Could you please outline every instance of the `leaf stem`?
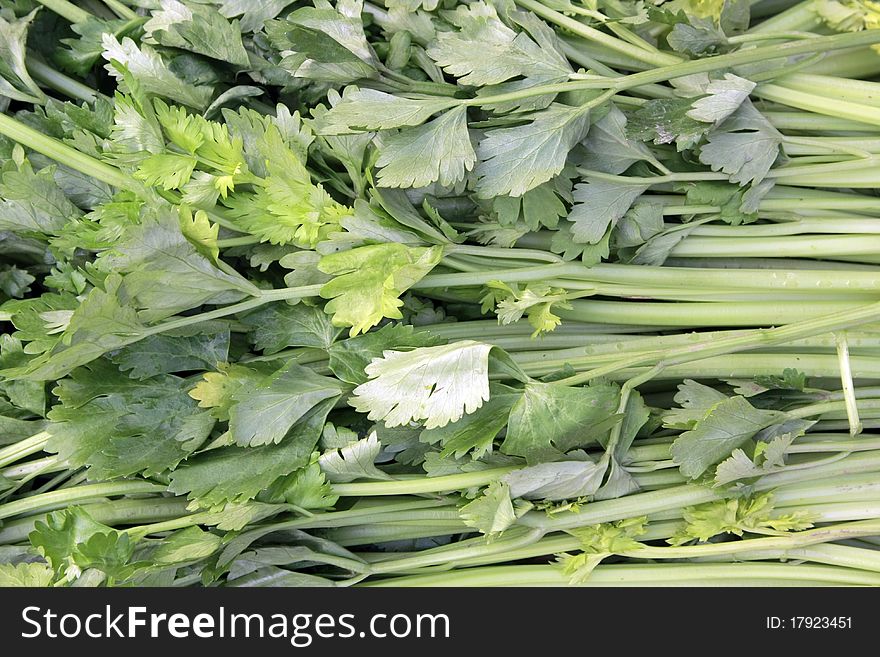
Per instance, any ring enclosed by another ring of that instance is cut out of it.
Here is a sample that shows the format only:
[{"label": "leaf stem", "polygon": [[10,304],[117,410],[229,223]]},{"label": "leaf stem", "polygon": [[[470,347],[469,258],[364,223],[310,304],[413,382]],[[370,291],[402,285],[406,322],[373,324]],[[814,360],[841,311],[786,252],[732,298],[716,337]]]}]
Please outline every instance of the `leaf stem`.
[{"label": "leaf stem", "polygon": [[123,19],[136,19],[140,18],[136,12],[123,3],[118,0],[102,0],[102,2],[118,16]]},{"label": "leaf stem", "polygon": [[[82,508],[97,522],[113,527],[121,525],[149,522],[154,523],[189,515],[187,499],[164,497],[154,497],[152,498],[124,498],[106,502],[83,504]],[[25,540],[37,521],[44,521],[45,516],[40,514],[14,519],[5,523],[0,528],[0,545],[17,543]]]},{"label": "leaf stem", "polygon": [[225,248],[244,246],[259,244],[261,240],[260,236],[249,235],[245,235],[240,237],[217,240],[217,247],[222,249]]},{"label": "leaf stem", "polygon": [[531,529],[511,537],[506,535],[501,539],[489,544],[443,546],[438,548],[423,551],[417,554],[373,564],[370,570],[375,574],[385,574],[399,571],[445,564],[464,559],[500,554],[533,544],[543,536],[543,531],[539,529]]},{"label": "leaf stem", "polygon": [[[665,564],[602,565],[595,568],[588,579],[576,586],[722,586],[727,585],[750,586],[774,586],[789,585],[806,586],[835,585],[880,586],[880,574],[835,566],[804,564],[762,563],[698,564],[685,563]],[[389,587],[439,586],[462,587],[533,586],[572,586],[569,578],[558,565],[512,565],[479,567],[425,575],[415,575],[368,581],[355,586],[374,587]]]},{"label": "leaf stem", "polygon": [[[696,230],[670,250],[670,257],[688,257],[693,256],[705,258],[730,257],[813,258],[831,259],[837,256],[876,256],[880,250],[880,235],[855,234],[851,235],[798,235],[787,232],[785,224],[780,224],[777,234],[786,237],[778,239],[774,239],[758,235],[742,237],[737,236],[737,231],[730,231],[725,234],[712,237],[700,236]],[[760,233],[765,228],[776,229],[776,226],[754,226]],[[752,227],[742,229],[747,234]],[[775,230],[768,230],[772,234]]]},{"label": "leaf stem", "polygon": [[126,189],[144,191],[141,183],[118,169],[108,165],[36,130],[4,114],[0,114],[0,133],[58,162],[115,187]]},{"label": "leaf stem", "polygon": [[564,379],[558,383],[565,385],[577,385],[624,368],[661,363],[666,366],[688,362],[712,356],[728,354],[757,347],[776,345],[795,339],[803,338],[848,328],[880,320],[880,303],[874,303],[824,315],[809,320],[768,329],[758,329],[743,335],[647,355],[630,358]]},{"label": "leaf stem", "polygon": [[68,76],[61,73],[34,56],[30,54],[26,60],[28,72],[37,80],[50,88],[62,93],[72,99],[93,103],[99,96],[95,90]]},{"label": "leaf stem", "polygon": [[17,442],[0,450],[0,467],[6,466],[38,452],[42,451],[48,442],[51,436],[47,431],[42,431],[30,437]]},{"label": "leaf stem", "polygon": [[549,8],[535,0],[516,0],[516,4],[553,23],[583,38],[603,46],[613,51],[655,66],[666,66],[680,62],[682,58],[662,52],[652,52],[617,38],[613,37],[586,25],[575,19]]},{"label": "leaf stem", "polygon": [[506,474],[519,468],[515,466],[494,468],[473,472],[433,477],[416,476],[410,479],[399,479],[392,481],[341,483],[332,485],[333,493],[343,497],[363,497],[393,495],[439,493],[486,485]]},{"label": "leaf stem", "polygon": [[809,31],[821,24],[821,20],[816,10],[816,0],[805,0],[788,9],[773,16],[749,29],[749,33],[754,34],[759,33],[770,33],[795,30],[800,31]]},{"label": "leaf stem", "polygon": [[142,332],[141,336],[146,337],[208,321],[247,311],[274,301],[313,297],[318,295],[321,285],[306,286],[263,291],[260,295],[252,299],[195,315],[182,317],[165,321],[149,327]]},{"label": "leaf stem", "polygon": [[847,416],[850,427],[850,434],[854,436],[862,432],[862,426],[859,419],[859,413],[858,404],[854,390],[853,378],[846,332],[840,332],[835,335],[837,343],[837,353],[839,362],[841,381],[846,407]]},{"label": "leaf stem", "polygon": [[[700,559],[726,557],[743,554],[774,551],[777,556],[768,558],[784,558],[784,552],[823,543],[880,534],[880,521],[868,520],[843,523],[791,533],[777,537],[746,538],[742,540],[681,546],[646,546],[615,553],[619,556],[634,559]],[[549,536],[531,545],[501,554],[459,561],[458,565],[485,565],[498,561],[516,561],[578,550],[582,547],[581,541],[573,536]],[[665,528],[676,523],[650,523],[645,540],[655,540],[671,536],[673,530]]]},{"label": "leaf stem", "polygon": [[67,0],[37,0],[43,6],[74,24],[81,23],[93,18],[92,14],[80,8]]},{"label": "leaf stem", "polygon": [[0,520],[18,515],[48,511],[88,501],[93,501],[108,497],[158,492],[164,492],[166,487],[148,481],[140,480],[123,480],[111,482],[85,485],[36,495],[0,505]]},{"label": "leaf stem", "polygon": [[817,94],[788,88],[779,84],[764,83],[755,88],[752,93],[756,97],[799,109],[841,119],[847,119],[874,126],[880,126],[880,108],[865,105],[849,101],[825,97]]},{"label": "leaf stem", "polygon": [[775,32],[765,32],[745,33],[732,36],[727,38],[727,43],[732,44],[736,44],[749,43],[757,41],[776,40],[786,40],[809,39],[815,38],[816,34],[806,31],[779,31]]}]

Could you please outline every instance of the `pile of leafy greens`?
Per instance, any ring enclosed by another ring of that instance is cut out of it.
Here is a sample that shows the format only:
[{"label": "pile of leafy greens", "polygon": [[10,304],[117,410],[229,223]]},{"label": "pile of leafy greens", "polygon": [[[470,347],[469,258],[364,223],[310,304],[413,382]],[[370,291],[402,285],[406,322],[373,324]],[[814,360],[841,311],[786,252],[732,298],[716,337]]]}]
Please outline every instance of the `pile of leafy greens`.
[{"label": "pile of leafy greens", "polygon": [[868,0],[475,0],[276,0],[252,3],[232,0],[0,0],[0,586],[275,586],[580,584],[753,583],[766,585],[880,584],[880,332],[880,93],[880,13]]}]

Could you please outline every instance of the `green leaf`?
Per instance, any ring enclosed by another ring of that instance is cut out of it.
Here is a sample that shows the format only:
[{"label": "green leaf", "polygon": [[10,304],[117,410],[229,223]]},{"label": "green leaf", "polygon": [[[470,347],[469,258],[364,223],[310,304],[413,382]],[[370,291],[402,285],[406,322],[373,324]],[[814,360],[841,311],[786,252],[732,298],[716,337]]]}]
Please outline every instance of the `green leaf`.
[{"label": "green leaf", "polygon": [[724,48],[728,42],[727,38],[723,31],[710,20],[695,17],[691,19],[691,24],[681,23],[674,25],[672,30],[667,37],[667,42],[673,50],[690,55],[700,55],[712,53]]},{"label": "green leaf", "polygon": [[219,248],[217,244],[219,233],[219,224],[212,224],[208,218],[207,213],[201,210],[192,212],[187,206],[179,207],[180,223],[181,231],[188,241],[194,245],[200,254],[208,257],[210,261],[216,264],[219,258]]},{"label": "green leaf", "polygon": [[782,412],[756,409],[743,396],[735,396],[720,401],[710,407],[703,417],[697,421],[693,428],[679,435],[674,442],[671,451],[674,462],[678,464],[683,475],[692,478],[698,477],[711,466],[729,456],[733,450],[755,436],[758,431],[781,420],[785,416]]},{"label": "green leaf", "polygon": [[135,566],[130,564],[134,551],[134,546],[128,535],[114,530],[106,533],[97,533],[91,536],[76,548],[75,562],[78,568],[99,570],[110,578],[117,580],[124,580],[130,577],[135,571]]},{"label": "green leaf", "polygon": [[444,426],[461,418],[464,414],[476,411],[489,399],[489,357],[492,345],[466,340],[444,345],[418,348],[412,351],[386,351],[383,357],[374,359],[366,369],[369,381],[358,386],[349,402],[358,412],[367,413],[370,420],[383,420],[387,427],[400,426],[412,421],[424,421],[427,429]]},{"label": "green leaf", "polygon": [[651,417],[651,409],[647,406],[641,393],[637,390],[632,390],[628,396],[620,431],[618,442],[615,448],[614,455],[620,460],[624,459],[632,443]]},{"label": "green leaf", "polygon": [[195,3],[186,5],[176,0],[164,0],[159,10],[152,13],[150,20],[143,25],[146,41],[165,46],[183,49],[243,68],[249,66],[249,56],[242,43],[242,35],[237,21],[230,21],[214,8]]},{"label": "green leaf", "polygon": [[[508,101],[490,101],[485,98],[530,89],[535,86],[565,82],[573,72],[564,52],[564,47],[559,37],[552,27],[533,14],[525,12],[512,12],[507,15],[511,21],[524,29],[526,33],[519,33],[511,45],[511,54],[520,56],[520,63],[523,67],[523,77],[496,84],[481,87],[477,91],[477,98],[484,101],[480,106],[485,110],[499,114],[532,111],[546,108],[556,98],[556,94],[550,93],[529,96]],[[486,66],[485,59],[479,65]]]},{"label": "green leaf", "polygon": [[329,481],[333,483],[344,483],[360,479],[377,480],[390,480],[390,476],[375,467],[374,462],[382,450],[382,446],[377,437],[376,433],[372,432],[368,437],[351,443],[343,447],[326,451],[319,459],[319,465]]},{"label": "green leaf", "polygon": [[382,357],[385,351],[412,348],[435,346],[446,342],[426,331],[416,331],[413,326],[396,323],[386,325],[377,330],[337,342],[329,346],[329,367],[337,377],[346,382],[354,384],[362,384],[369,380],[365,370],[373,359]]},{"label": "green leaf", "polygon": [[307,416],[309,412],[325,400],[338,398],[346,388],[335,379],[318,375],[308,368],[291,361],[269,377],[253,385],[236,389],[231,395],[232,403],[229,409],[229,429],[232,437],[239,446],[257,446],[281,442],[295,424]]},{"label": "green leaf", "polygon": [[589,133],[583,143],[586,155],[579,164],[585,168],[612,174],[621,174],[637,161],[652,161],[654,156],[645,145],[628,137],[626,131],[628,117],[614,105],[611,105],[607,114],[589,128]]},{"label": "green leaf", "polygon": [[[12,405],[39,416],[44,415],[46,401],[45,386],[42,382],[23,380],[6,380],[0,376],[0,393],[4,394]],[[24,352],[22,342],[11,334],[2,334],[0,338],[0,371],[22,367],[26,368],[29,358]],[[5,433],[5,428],[0,420],[0,434]],[[7,430],[12,431],[11,427]]]},{"label": "green leaf", "polygon": [[668,428],[685,429],[692,429],[706,414],[712,408],[718,403],[727,400],[728,396],[716,389],[686,378],[683,383],[678,386],[678,390],[673,399],[683,408],[672,408],[663,414],[663,426]]},{"label": "green leaf", "polygon": [[488,400],[478,409],[456,421],[441,427],[422,430],[419,439],[422,443],[438,444],[442,447],[441,458],[459,458],[470,452],[473,459],[478,459],[492,450],[494,441],[501,431],[506,426],[511,409],[521,395],[520,391],[502,384],[490,383],[489,389],[490,395]]},{"label": "green leaf", "polygon": [[9,20],[5,16],[0,16],[0,96],[4,96],[10,99],[30,103],[42,104],[46,99],[45,95],[31,77],[25,64],[25,46],[30,26],[40,8],[37,8],[21,18]]},{"label": "green leaf", "polygon": [[729,457],[717,465],[715,472],[714,485],[721,486],[738,480],[758,477],[763,474],[762,468],[758,465],[741,449],[738,448],[733,450]]},{"label": "green leaf", "polygon": [[316,119],[318,135],[337,135],[366,130],[373,131],[420,125],[433,115],[453,107],[460,103],[456,99],[442,98],[408,99],[372,89],[361,89],[355,86],[350,86],[345,88],[340,101]]},{"label": "green leaf", "polygon": [[557,563],[562,566],[564,574],[569,575],[571,585],[581,584],[587,581],[595,568],[606,558],[616,553],[620,553],[640,549],[644,545],[634,539],[645,533],[646,518],[642,516],[611,523],[605,523],[566,531],[581,541],[583,551],[575,555],[563,554],[558,556]]},{"label": "green leaf", "polygon": [[715,470],[714,486],[719,486],[743,479],[758,477],[784,469],[784,455],[795,439],[803,435],[816,422],[802,419],[792,419],[768,427],[757,433],[754,438],[756,442],[753,459],[749,457],[742,449],[735,449],[729,458],[720,463]]},{"label": "green leaf", "polygon": [[645,203],[635,203],[618,222],[614,235],[615,245],[619,248],[626,248],[637,247],[663,232],[665,225],[663,217],[663,206],[655,203],[643,202]]},{"label": "green leaf", "polygon": [[437,227],[422,217],[415,208],[403,190],[376,189],[372,189],[372,196],[371,209],[379,215],[383,211],[389,215],[396,223],[417,233],[423,240],[433,244],[447,244],[451,241],[458,242],[462,239],[454,234],[450,234],[446,226]]},{"label": "green leaf", "polygon": [[135,177],[145,182],[151,186],[160,186],[166,190],[178,189],[189,181],[197,162],[195,157],[173,153],[162,153],[151,155],[142,161],[135,173]]},{"label": "green leaf", "polygon": [[424,187],[436,182],[444,186],[452,186],[464,179],[466,173],[473,168],[477,157],[473,148],[468,130],[465,106],[459,106],[448,111],[432,121],[416,127],[406,128],[394,134],[383,136],[379,156],[376,165],[379,169],[377,180],[380,186],[395,188]]},{"label": "green leaf", "polygon": [[491,200],[493,210],[501,226],[525,226],[531,230],[539,230],[542,226],[553,229],[557,227],[559,218],[567,216],[566,202],[571,203],[572,182],[564,173],[552,180],[530,190],[520,197],[498,196]]},{"label": "green leaf", "polygon": [[79,37],[61,39],[62,43],[69,47],[57,49],[53,54],[53,59],[65,69],[72,72],[81,77],[85,77],[95,66],[100,59],[104,50],[103,41],[103,34],[108,33],[113,34],[117,39],[136,30],[142,24],[143,19],[138,20],[120,19],[113,20],[99,19],[91,16],[84,21],[70,25],[71,30]]},{"label": "green leaf", "polygon": [[79,305],[77,298],[70,293],[45,293],[39,297],[5,302],[2,307],[17,330],[13,335],[24,344],[24,352],[28,354],[40,354],[52,349],[60,342],[59,331],[55,330],[54,320],[60,317],[69,317]]},{"label": "green leaf", "polygon": [[617,223],[629,210],[635,201],[648,189],[649,185],[635,184],[627,184],[597,179],[588,179],[576,185],[574,191],[574,204],[567,219],[572,223],[571,230],[574,241],[580,243],[596,244],[604,237],[609,227],[613,228]]},{"label": "green leaf", "polygon": [[230,342],[230,331],[228,325],[219,322],[214,324],[204,323],[147,337],[110,354],[110,358],[122,371],[126,371],[131,378],[144,379],[161,374],[207,369],[216,369],[219,364],[227,361]]},{"label": "green leaf", "polygon": [[279,50],[284,58],[279,65],[296,77],[338,83],[350,83],[362,78],[370,78],[376,75],[377,60],[365,36],[360,3],[339,4],[335,10],[328,4],[317,7],[303,7],[287,15],[285,19],[266,22],[266,31],[273,46]]},{"label": "green leaf", "polygon": [[103,58],[109,62],[106,66],[107,71],[116,78],[123,91],[127,90],[128,84],[118,65],[127,70],[145,92],[169,98],[175,101],[196,109],[204,109],[210,102],[211,90],[203,86],[196,86],[189,84],[177,76],[162,59],[156,51],[146,44],[137,45],[132,39],[125,37],[121,42],[112,34],[104,33],[102,42],[104,47]]},{"label": "green leaf", "polygon": [[729,175],[731,181],[742,184],[757,183],[763,180],[779,156],[783,136],[776,129],[747,99],[735,113],[709,134],[707,141],[700,150],[700,161],[710,166],[713,171],[721,171]]},{"label": "green leaf", "polygon": [[302,248],[313,248],[332,232],[338,230],[339,219],[352,213],[351,209],[335,201],[326,191],[322,185],[313,183],[310,174],[297,151],[289,147],[279,129],[273,125],[268,125],[256,148],[267,154],[265,168],[268,177],[257,181],[255,194],[236,194],[225,201],[241,229],[274,244],[293,244]]},{"label": "green leaf", "polygon": [[501,448],[502,453],[525,457],[528,463],[532,464],[559,459],[570,450],[597,442],[612,425],[620,419],[615,413],[618,404],[619,390],[616,385],[602,384],[585,387],[571,387],[550,383],[531,382],[526,385],[523,395],[513,408],[510,415],[507,434]]},{"label": "green leaf", "polygon": [[319,270],[335,277],[322,286],[320,293],[322,297],[330,300],[325,307],[325,312],[333,314],[333,326],[351,326],[350,333],[352,337],[364,332],[385,318],[400,319],[403,303],[398,297],[427,274],[439,262],[443,252],[442,247],[409,247],[395,242],[378,245],[371,245],[324,256],[319,263]]},{"label": "green leaf", "polygon": [[243,502],[253,498],[280,478],[308,465],[327,416],[336,400],[332,398],[319,404],[310,411],[279,444],[271,444],[258,447],[226,447],[209,451],[189,460],[171,473],[169,490],[176,494],[186,494],[204,507],[213,507],[226,501]]},{"label": "green leaf", "polygon": [[156,119],[172,143],[188,153],[194,153],[205,143],[206,139],[213,139],[212,124],[204,120],[199,116],[191,114],[183,107],[175,106],[170,106],[157,99],[153,102]]},{"label": "green leaf", "polygon": [[289,475],[276,480],[268,489],[268,497],[273,501],[282,501],[306,509],[312,510],[332,508],[338,500],[338,496],[334,494],[333,489],[328,481],[317,460],[316,452],[308,465],[295,471]]},{"label": "green leaf", "polygon": [[348,249],[367,244],[379,244],[387,242],[393,242],[415,246],[423,244],[424,240],[414,232],[404,229],[391,217],[376,204],[371,205],[358,198],[354,205],[354,211],[351,216],[343,217],[340,221],[340,226],[346,231],[333,233],[329,236],[328,240],[317,247],[320,252],[325,253]]},{"label": "green leaf", "polygon": [[291,0],[262,0],[258,4],[248,0],[220,0],[219,13],[228,18],[239,17],[240,28],[242,32],[258,32],[266,21],[274,18],[282,12],[285,8],[291,4]]},{"label": "green leaf", "polygon": [[82,213],[66,196],[55,181],[56,167],[50,166],[35,172],[26,161],[18,170],[6,170],[0,176],[0,231],[11,231],[17,233],[34,233],[44,235],[54,235],[59,233],[67,223],[81,217]]},{"label": "green leaf", "polygon": [[54,392],[61,402],[49,412],[51,437],[46,450],[56,453],[72,467],[89,466],[89,477],[95,480],[124,476],[142,472],[150,476],[174,467],[204,443],[213,428],[214,420],[210,414],[198,408],[195,401],[187,394],[190,384],[177,377],[166,375],[140,381],[132,380],[104,360],[77,369],[70,377],[60,381]]},{"label": "green leaf", "polygon": [[558,104],[552,104],[546,109],[530,116],[531,122],[519,126],[489,130],[477,149],[479,161],[474,173],[478,176],[477,191],[482,199],[501,195],[520,196],[557,175],[563,170],[570,150],[587,135],[590,126],[589,113],[581,108]]},{"label": "green leaf", "polygon": [[704,181],[697,183],[688,183],[686,187],[686,194],[687,204],[700,205],[714,205],[720,207],[719,218],[731,225],[737,225],[754,222],[758,219],[758,212],[747,212],[743,210],[744,197],[747,192],[745,189],[729,183]]},{"label": "green leaf", "polygon": [[114,124],[111,131],[111,135],[115,151],[123,153],[137,153],[139,158],[141,152],[150,153],[163,152],[166,147],[160,126],[150,112],[149,118],[145,116],[136,97],[129,97],[117,92],[115,96],[114,111]]},{"label": "green leaf", "polygon": [[204,524],[211,524],[221,531],[231,531],[236,532],[241,530],[249,524],[256,523],[284,511],[289,510],[286,505],[278,504],[270,504],[252,501],[243,501],[239,502],[228,502],[214,506],[210,511],[211,517],[207,518]]},{"label": "green leaf", "polygon": [[129,227],[113,247],[101,254],[95,264],[102,271],[125,273],[122,283],[123,291],[139,309],[138,317],[146,321],[154,321],[205,304],[226,304],[241,300],[245,295],[256,295],[259,289],[240,275],[221,270],[195,247],[182,233],[177,213],[170,208],[161,207],[146,212],[140,224]]},{"label": "green leaf", "polygon": [[198,527],[189,527],[170,534],[159,541],[155,545],[144,557],[160,567],[197,561],[209,557],[221,547],[223,541],[220,537],[205,531]]},{"label": "green leaf", "polygon": [[[221,196],[225,197],[248,172],[241,139],[230,135],[227,124],[207,120],[201,116],[188,113],[184,107],[166,105],[162,100],[157,98],[152,102],[156,119],[174,145],[187,152],[196,154],[200,167],[211,172],[214,184]],[[274,142],[278,147],[278,156],[288,150],[274,125],[268,125],[266,130],[278,138]],[[148,108],[141,106],[144,113],[149,114]],[[252,178],[246,177],[246,181],[251,182]],[[262,136],[267,139],[267,133]]]},{"label": "green leaf", "polygon": [[[248,169],[256,175],[266,178],[270,175],[267,165],[268,161],[278,162],[281,143],[288,149],[304,164],[308,156],[308,149],[315,140],[311,129],[305,125],[298,111],[292,113],[285,105],[277,104],[275,116],[265,115],[243,106],[234,111],[228,108],[222,108],[222,115],[232,137],[241,140],[243,154],[247,162]],[[277,130],[277,136],[272,129]]]},{"label": "green leaf", "polygon": [[28,273],[26,269],[21,269],[13,265],[4,265],[0,267],[0,294],[8,298],[21,298],[31,291],[30,285],[36,281],[35,277]]},{"label": "green leaf", "polygon": [[524,32],[517,33],[501,22],[493,6],[481,1],[458,6],[455,12],[449,14],[448,19],[460,30],[438,32],[435,40],[427,49],[428,55],[449,74],[459,78],[460,85],[479,86],[499,83],[521,75],[535,75],[543,77],[565,77],[572,71],[565,59],[545,43],[540,46]]},{"label": "green leaf", "polygon": [[532,335],[533,338],[555,329],[561,322],[561,318],[551,312],[554,306],[558,309],[571,309],[566,291],[560,288],[553,288],[545,284],[539,283],[528,284],[521,290],[517,284],[508,285],[500,281],[491,281],[487,284],[488,292],[482,300],[482,312],[495,311],[500,324],[511,324],[521,319],[523,314],[527,315],[529,323],[535,330]]},{"label": "green leaf", "polygon": [[[327,563],[334,565],[338,562],[331,556],[320,553],[303,545],[285,546],[276,546],[262,547],[246,552],[234,560],[229,569],[227,582],[247,581],[255,573],[259,573],[258,577],[262,578],[272,571],[272,566],[285,566],[289,568],[312,563],[322,564]],[[273,585],[295,586],[300,585],[309,585],[309,579],[300,584],[293,583],[291,578],[283,574],[294,575],[301,575],[288,570],[282,570],[276,573],[278,581],[273,581]],[[252,585],[265,586],[261,583]],[[323,580],[329,584],[330,580]]]},{"label": "green leaf", "polygon": [[292,21],[307,28],[324,33],[331,38],[364,61],[371,62],[375,61],[375,56],[364,32],[364,22],[362,16],[363,7],[361,2],[344,2],[337,2],[334,10],[329,3],[299,9],[290,14],[287,18]]},{"label": "green leaf", "polygon": [[633,264],[651,266],[662,266],[672,253],[670,252],[700,224],[696,224],[680,227],[675,226],[676,230],[669,230],[651,237],[646,243],[639,247],[633,255],[621,260]]},{"label": "green leaf", "polygon": [[358,432],[343,426],[335,426],[332,422],[328,422],[323,429],[319,445],[324,450],[338,449],[346,446],[350,443],[358,440]]},{"label": "green leaf", "polygon": [[780,534],[792,531],[798,531],[812,527],[808,514],[800,512],[784,515],[775,511],[773,503],[772,494],[768,492],[749,498],[737,498],[726,500],[719,500],[692,507],[685,508],[683,516],[685,523],[668,542],[674,545],[680,545],[694,540],[705,541],[722,534],[733,534],[740,537],[747,532],[756,532],[760,534]]},{"label": "green leaf", "polygon": [[188,394],[194,399],[199,400],[199,407],[211,409],[211,414],[219,420],[229,420],[229,410],[233,402],[233,395],[240,390],[250,389],[258,385],[271,375],[277,366],[270,363],[251,362],[247,366],[239,364],[224,365],[220,363],[218,372],[206,372],[202,374],[201,379]]},{"label": "green leaf", "polygon": [[[285,545],[265,545],[253,548],[247,552],[243,552],[247,545],[241,540],[227,546],[218,562],[219,567],[224,568],[231,565],[228,579],[239,579],[242,574],[258,569],[264,565],[276,565],[295,566],[318,563],[338,566],[340,558],[350,563],[365,563],[362,559],[348,550],[329,540],[315,537],[297,530],[287,530],[284,535]],[[241,537],[251,541],[260,537],[255,530]]]},{"label": "green leaf", "polygon": [[145,329],[133,308],[122,305],[120,298],[121,276],[111,275],[104,280],[104,289],[94,287],[74,311],[59,316],[60,326],[63,330],[59,339],[52,344],[47,351],[24,366],[3,373],[10,378],[22,378],[41,381],[61,378],[75,368],[93,361],[104,354],[132,343],[140,339]]},{"label": "green leaf", "polygon": [[566,530],[566,532],[582,542],[582,548],[585,552],[597,554],[614,554],[642,548],[643,544],[634,539],[645,534],[647,530],[647,519],[644,515],[611,523],[605,523]]},{"label": "green leaf", "polygon": [[588,459],[586,460],[563,461],[552,463],[541,463],[508,473],[501,479],[509,486],[511,497],[538,500],[557,501],[591,496],[601,487],[607,467],[606,463],[596,463]]},{"label": "green leaf", "polygon": [[497,481],[491,484],[480,496],[460,509],[460,515],[465,525],[477,529],[491,539],[509,528],[521,515],[532,508],[530,503],[518,503],[515,507],[512,503],[508,484]]},{"label": "green leaf", "polygon": [[226,586],[243,587],[279,587],[290,588],[301,587],[305,588],[322,587],[332,587],[337,585],[333,580],[305,573],[296,572],[275,567],[265,567],[256,570],[240,578],[229,580]]},{"label": "green leaf", "polygon": [[767,389],[786,389],[798,391],[804,391],[807,383],[806,374],[794,368],[785,368],[780,376],[759,376],[755,377],[755,383]]},{"label": "green leaf", "polygon": [[107,98],[100,96],[91,102],[78,104],[71,101],[63,102],[53,99],[48,99],[44,108],[47,118],[59,124],[65,136],[71,139],[78,132],[91,133],[97,137],[106,138],[110,135],[113,119],[113,102]]},{"label": "green leaf", "polygon": [[779,468],[783,466],[785,453],[794,440],[804,435],[817,421],[795,418],[766,428],[754,436],[757,442],[756,449],[756,456],[762,456],[762,465],[766,468]]},{"label": "green leaf", "polygon": [[390,9],[402,9],[409,12],[414,12],[420,9],[424,9],[427,11],[432,11],[436,9],[440,0],[386,0],[385,5]]},{"label": "green leaf", "polygon": [[299,304],[292,306],[283,302],[279,302],[264,306],[242,317],[241,322],[250,329],[249,337],[256,349],[266,354],[274,354],[288,347],[311,347],[330,350],[340,332],[339,328],[333,327],[328,316],[321,308]]},{"label": "green leaf", "polygon": [[694,101],[692,109],[687,112],[687,116],[702,122],[711,123],[718,125],[735,112],[748,97],[756,85],[750,81],[727,72],[722,80],[712,80],[706,88],[707,96]]},{"label": "green leaf", "polygon": [[50,586],[54,580],[55,574],[52,568],[43,563],[33,562],[29,563],[20,563],[15,565],[7,564],[0,564],[0,588],[13,587],[24,587],[33,588]]},{"label": "green leaf", "polygon": [[45,520],[37,520],[29,537],[30,542],[46,559],[59,576],[64,576],[69,580],[75,580],[82,571],[92,567],[101,570],[109,576],[124,579],[133,569],[126,566],[134,553],[134,546],[127,535],[95,521],[84,509],[75,506],[46,515]]},{"label": "green leaf", "polygon": [[700,122],[687,115],[692,110],[692,101],[688,99],[671,98],[673,99],[653,99],[648,101],[628,117],[627,133],[630,138],[642,141],[652,141],[656,144],[676,143],[678,151],[686,150],[694,147],[712,127],[708,124]]},{"label": "green leaf", "polygon": [[[315,537],[295,529],[289,529],[284,532],[287,545],[279,547],[277,554],[282,552],[288,555],[296,554],[298,558],[306,558],[313,561],[325,554],[348,559],[360,560],[349,551],[335,543],[326,539]],[[251,545],[256,541],[273,533],[277,529],[271,526],[252,529],[229,540],[217,560],[217,568],[224,570]],[[265,552],[271,548],[267,547],[258,549],[265,555],[269,555],[273,552]],[[253,550],[251,556],[257,551]],[[269,561],[274,562],[270,557]]]}]

